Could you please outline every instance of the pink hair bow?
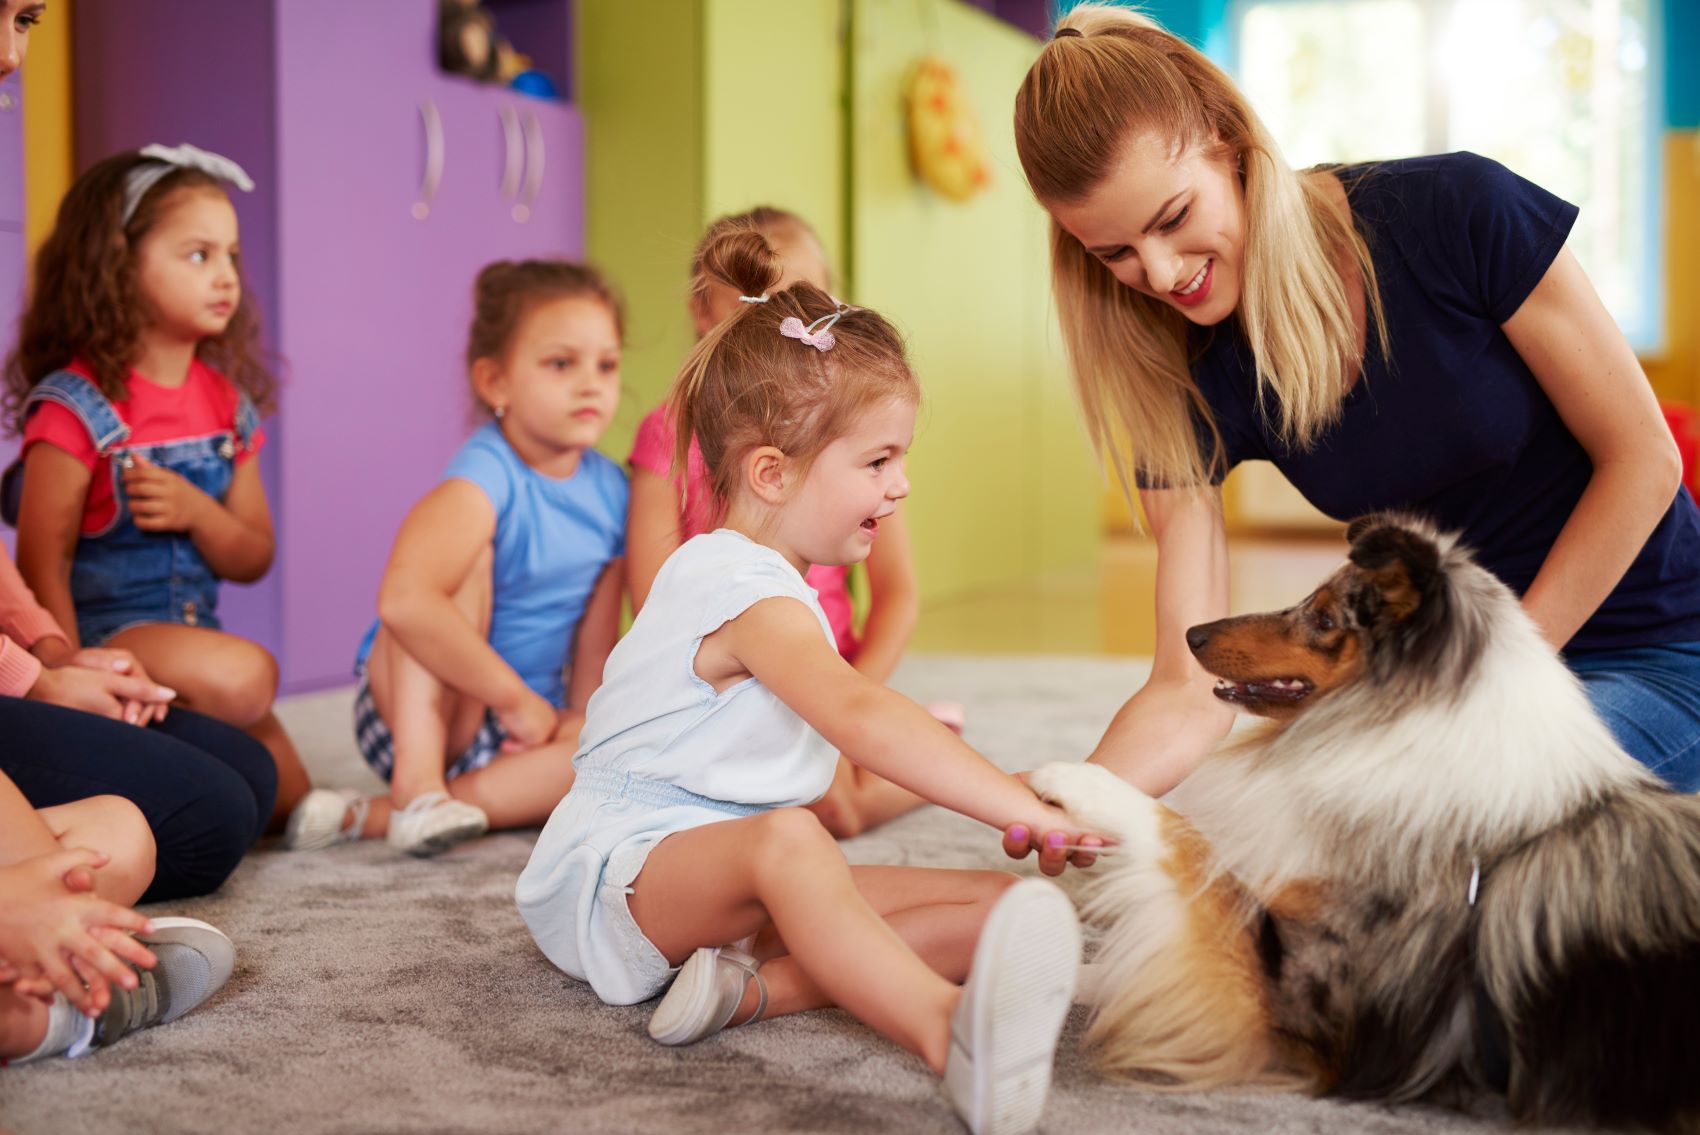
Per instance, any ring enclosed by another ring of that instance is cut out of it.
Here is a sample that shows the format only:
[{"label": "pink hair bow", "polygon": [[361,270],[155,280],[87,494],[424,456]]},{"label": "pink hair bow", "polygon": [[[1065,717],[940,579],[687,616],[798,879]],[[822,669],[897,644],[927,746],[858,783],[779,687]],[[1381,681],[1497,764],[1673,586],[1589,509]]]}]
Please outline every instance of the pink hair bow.
[{"label": "pink hair bow", "polygon": [[841,307],[839,309],[817,319],[806,326],[796,317],[787,317],[780,323],[780,332],[782,336],[798,339],[822,352],[832,349],[836,341],[831,329],[848,309]]}]

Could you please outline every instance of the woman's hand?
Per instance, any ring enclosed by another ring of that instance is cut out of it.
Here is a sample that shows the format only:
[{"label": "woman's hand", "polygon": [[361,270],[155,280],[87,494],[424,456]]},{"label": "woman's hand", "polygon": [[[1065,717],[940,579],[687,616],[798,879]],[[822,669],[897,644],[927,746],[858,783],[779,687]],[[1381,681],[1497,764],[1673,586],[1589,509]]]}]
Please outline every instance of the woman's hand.
[{"label": "woman's hand", "polygon": [[157,958],[128,933],[149,931],[151,924],[145,917],[116,904],[69,888],[65,878],[73,872],[94,870],[108,862],[106,854],[88,849],[67,849],[0,868],[0,950],[13,984],[21,984],[28,995],[39,995],[43,979],[81,1011],[93,1017],[110,1005],[110,982],[132,990],[138,981],[129,964],[151,969]]},{"label": "woman's hand", "polygon": [[[125,674],[148,683],[153,682],[140,662],[130,651],[119,648],[92,647],[77,649],[61,662],[49,664],[56,667],[71,666],[95,671]],[[166,687],[155,684],[157,699],[125,703],[123,719],[143,727],[155,720],[163,720],[175,692]]]},{"label": "woman's hand", "polygon": [[109,669],[91,669],[73,665],[56,668],[44,668],[25,696],[30,699],[93,713],[103,717],[135,724],[143,723],[143,710],[161,709],[178,695],[174,690],[157,684],[146,678]]},{"label": "woman's hand", "polygon": [[139,453],[131,453],[129,462],[122,472],[122,481],[130,511],[138,528],[147,532],[173,532],[192,533],[210,504],[217,505],[212,497],[172,470],[152,463]]}]

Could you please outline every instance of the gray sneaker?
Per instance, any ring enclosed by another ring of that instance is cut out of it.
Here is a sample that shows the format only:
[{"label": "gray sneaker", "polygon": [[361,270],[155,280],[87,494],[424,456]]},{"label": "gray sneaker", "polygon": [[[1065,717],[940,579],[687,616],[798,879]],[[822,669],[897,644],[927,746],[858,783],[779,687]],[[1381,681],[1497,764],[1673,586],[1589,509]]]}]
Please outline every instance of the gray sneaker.
[{"label": "gray sneaker", "polygon": [[211,925],[190,917],[153,918],[154,932],[136,936],[156,954],[158,964],[150,970],[137,968],[139,983],[132,991],[113,986],[111,1004],[96,1022],[91,1047],[104,1047],[135,1031],[175,1020],[207,1000],[223,986],[232,972],[236,953],[229,938]]}]

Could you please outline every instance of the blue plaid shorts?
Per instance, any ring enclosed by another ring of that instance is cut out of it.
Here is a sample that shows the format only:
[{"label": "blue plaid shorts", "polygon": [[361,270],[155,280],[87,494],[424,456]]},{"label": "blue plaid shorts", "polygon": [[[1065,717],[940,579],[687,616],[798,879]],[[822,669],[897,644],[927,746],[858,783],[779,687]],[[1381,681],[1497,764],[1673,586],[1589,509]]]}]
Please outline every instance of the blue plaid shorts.
[{"label": "blue plaid shorts", "polygon": [[[354,725],[358,748],[369,766],[387,782],[391,779],[394,763],[393,735],[376,708],[367,677],[362,673],[354,704]],[[449,780],[487,765],[498,756],[506,734],[493,712],[487,709],[479,729],[466,749],[446,770],[445,778]]]}]

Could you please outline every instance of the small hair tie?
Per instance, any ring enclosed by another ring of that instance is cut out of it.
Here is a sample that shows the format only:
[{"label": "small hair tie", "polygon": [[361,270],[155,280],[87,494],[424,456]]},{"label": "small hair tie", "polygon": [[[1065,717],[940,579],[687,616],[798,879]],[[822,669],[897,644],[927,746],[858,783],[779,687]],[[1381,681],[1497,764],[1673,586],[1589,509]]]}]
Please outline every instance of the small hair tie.
[{"label": "small hair tie", "polygon": [[770,300],[768,294],[764,292],[762,295],[753,297],[744,295],[738,296],[740,303],[755,304],[761,304],[766,303]]},{"label": "small hair tie", "polygon": [[174,147],[151,144],[140,149],[139,154],[143,159],[130,169],[125,176],[124,195],[120,227],[127,226],[147,191],[174,169],[197,169],[227,184],[233,185],[244,192],[252,192],[254,183],[240,165],[227,157],[184,143]]},{"label": "small hair tie", "polygon": [[1053,40],[1069,36],[1084,38],[1084,33],[1077,28],[1071,27],[1057,28],[1053,34]]},{"label": "small hair tie", "polygon": [[833,349],[836,341],[831,329],[842,316],[852,309],[841,304],[838,309],[811,322],[806,327],[797,316],[785,317],[780,326],[781,336],[794,338],[823,352]]}]

